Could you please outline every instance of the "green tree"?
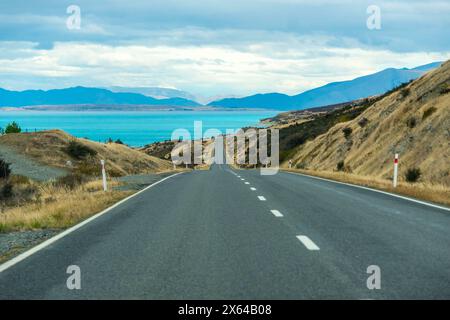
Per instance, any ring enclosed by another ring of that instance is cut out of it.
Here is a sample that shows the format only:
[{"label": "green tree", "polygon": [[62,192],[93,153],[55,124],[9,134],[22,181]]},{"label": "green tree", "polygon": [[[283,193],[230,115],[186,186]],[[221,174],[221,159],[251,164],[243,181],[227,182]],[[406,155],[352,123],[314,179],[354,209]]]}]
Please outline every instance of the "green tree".
[{"label": "green tree", "polygon": [[15,133],[20,133],[22,131],[20,126],[14,121],[13,122],[8,124],[6,127],[5,132],[6,134]]}]

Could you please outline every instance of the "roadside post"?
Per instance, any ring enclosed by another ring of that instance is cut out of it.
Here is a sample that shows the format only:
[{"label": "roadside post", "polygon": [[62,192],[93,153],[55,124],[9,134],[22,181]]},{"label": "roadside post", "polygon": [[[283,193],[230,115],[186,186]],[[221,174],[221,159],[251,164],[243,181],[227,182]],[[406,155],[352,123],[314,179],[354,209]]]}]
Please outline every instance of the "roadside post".
[{"label": "roadside post", "polygon": [[102,172],[103,184],[103,188],[106,193],[107,190],[107,184],[106,175],[105,164],[105,160],[101,160]]},{"label": "roadside post", "polygon": [[289,162],[289,169],[293,168],[292,167],[292,159],[290,159]]},{"label": "roadside post", "polygon": [[393,182],[393,186],[394,188],[397,187],[398,177],[398,162],[399,154],[397,153],[395,154],[394,163],[394,171]]}]

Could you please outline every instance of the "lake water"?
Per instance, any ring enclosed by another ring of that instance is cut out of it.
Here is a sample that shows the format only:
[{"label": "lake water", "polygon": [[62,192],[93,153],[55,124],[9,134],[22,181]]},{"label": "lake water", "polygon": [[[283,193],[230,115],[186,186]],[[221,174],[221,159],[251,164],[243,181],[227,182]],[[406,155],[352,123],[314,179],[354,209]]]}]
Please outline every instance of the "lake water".
[{"label": "lake water", "polygon": [[183,111],[127,112],[64,112],[0,111],[0,127],[5,127],[9,122],[16,121],[22,127],[23,131],[30,131],[52,129],[61,129],[77,137],[86,137],[92,140],[104,142],[110,137],[115,140],[119,139],[132,146],[141,146],[158,141],[169,140],[174,129],[184,128],[190,131],[193,137],[194,121],[202,121],[203,131],[213,128],[218,129],[224,133],[226,129],[236,129],[248,126],[254,126],[259,124],[259,120],[265,118],[273,116],[278,112],[274,111]]}]

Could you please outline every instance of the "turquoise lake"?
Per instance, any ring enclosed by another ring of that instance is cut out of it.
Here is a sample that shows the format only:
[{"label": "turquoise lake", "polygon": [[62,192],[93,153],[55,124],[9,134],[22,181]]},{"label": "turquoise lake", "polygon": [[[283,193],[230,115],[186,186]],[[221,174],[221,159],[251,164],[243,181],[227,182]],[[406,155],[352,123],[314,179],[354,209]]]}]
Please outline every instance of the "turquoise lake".
[{"label": "turquoise lake", "polygon": [[261,119],[273,116],[278,113],[274,111],[180,111],[124,112],[47,112],[25,111],[0,111],[0,127],[5,127],[9,122],[16,121],[20,125],[23,131],[29,131],[53,129],[61,129],[77,137],[86,137],[92,140],[103,142],[109,138],[122,140],[123,142],[132,146],[142,146],[153,142],[171,139],[172,132],[176,129],[183,128],[189,130],[193,136],[194,121],[202,121],[203,132],[212,128],[217,129],[225,133],[226,129],[236,129],[248,126],[257,126]]}]

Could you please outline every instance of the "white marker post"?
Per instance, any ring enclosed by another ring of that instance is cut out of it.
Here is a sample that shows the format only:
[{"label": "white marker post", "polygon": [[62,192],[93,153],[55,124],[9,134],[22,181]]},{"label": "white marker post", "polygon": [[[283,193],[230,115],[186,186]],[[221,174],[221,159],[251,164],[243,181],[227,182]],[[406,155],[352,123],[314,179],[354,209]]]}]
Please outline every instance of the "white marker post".
[{"label": "white marker post", "polygon": [[293,168],[292,167],[292,159],[290,159],[289,162],[289,169]]},{"label": "white marker post", "polygon": [[398,162],[399,154],[397,153],[395,154],[394,165],[394,169],[393,186],[394,188],[397,187],[398,177]]},{"label": "white marker post", "polygon": [[106,192],[107,190],[107,184],[106,175],[105,164],[105,160],[101,160],[102,170],[103,186],[104,191]]}]

